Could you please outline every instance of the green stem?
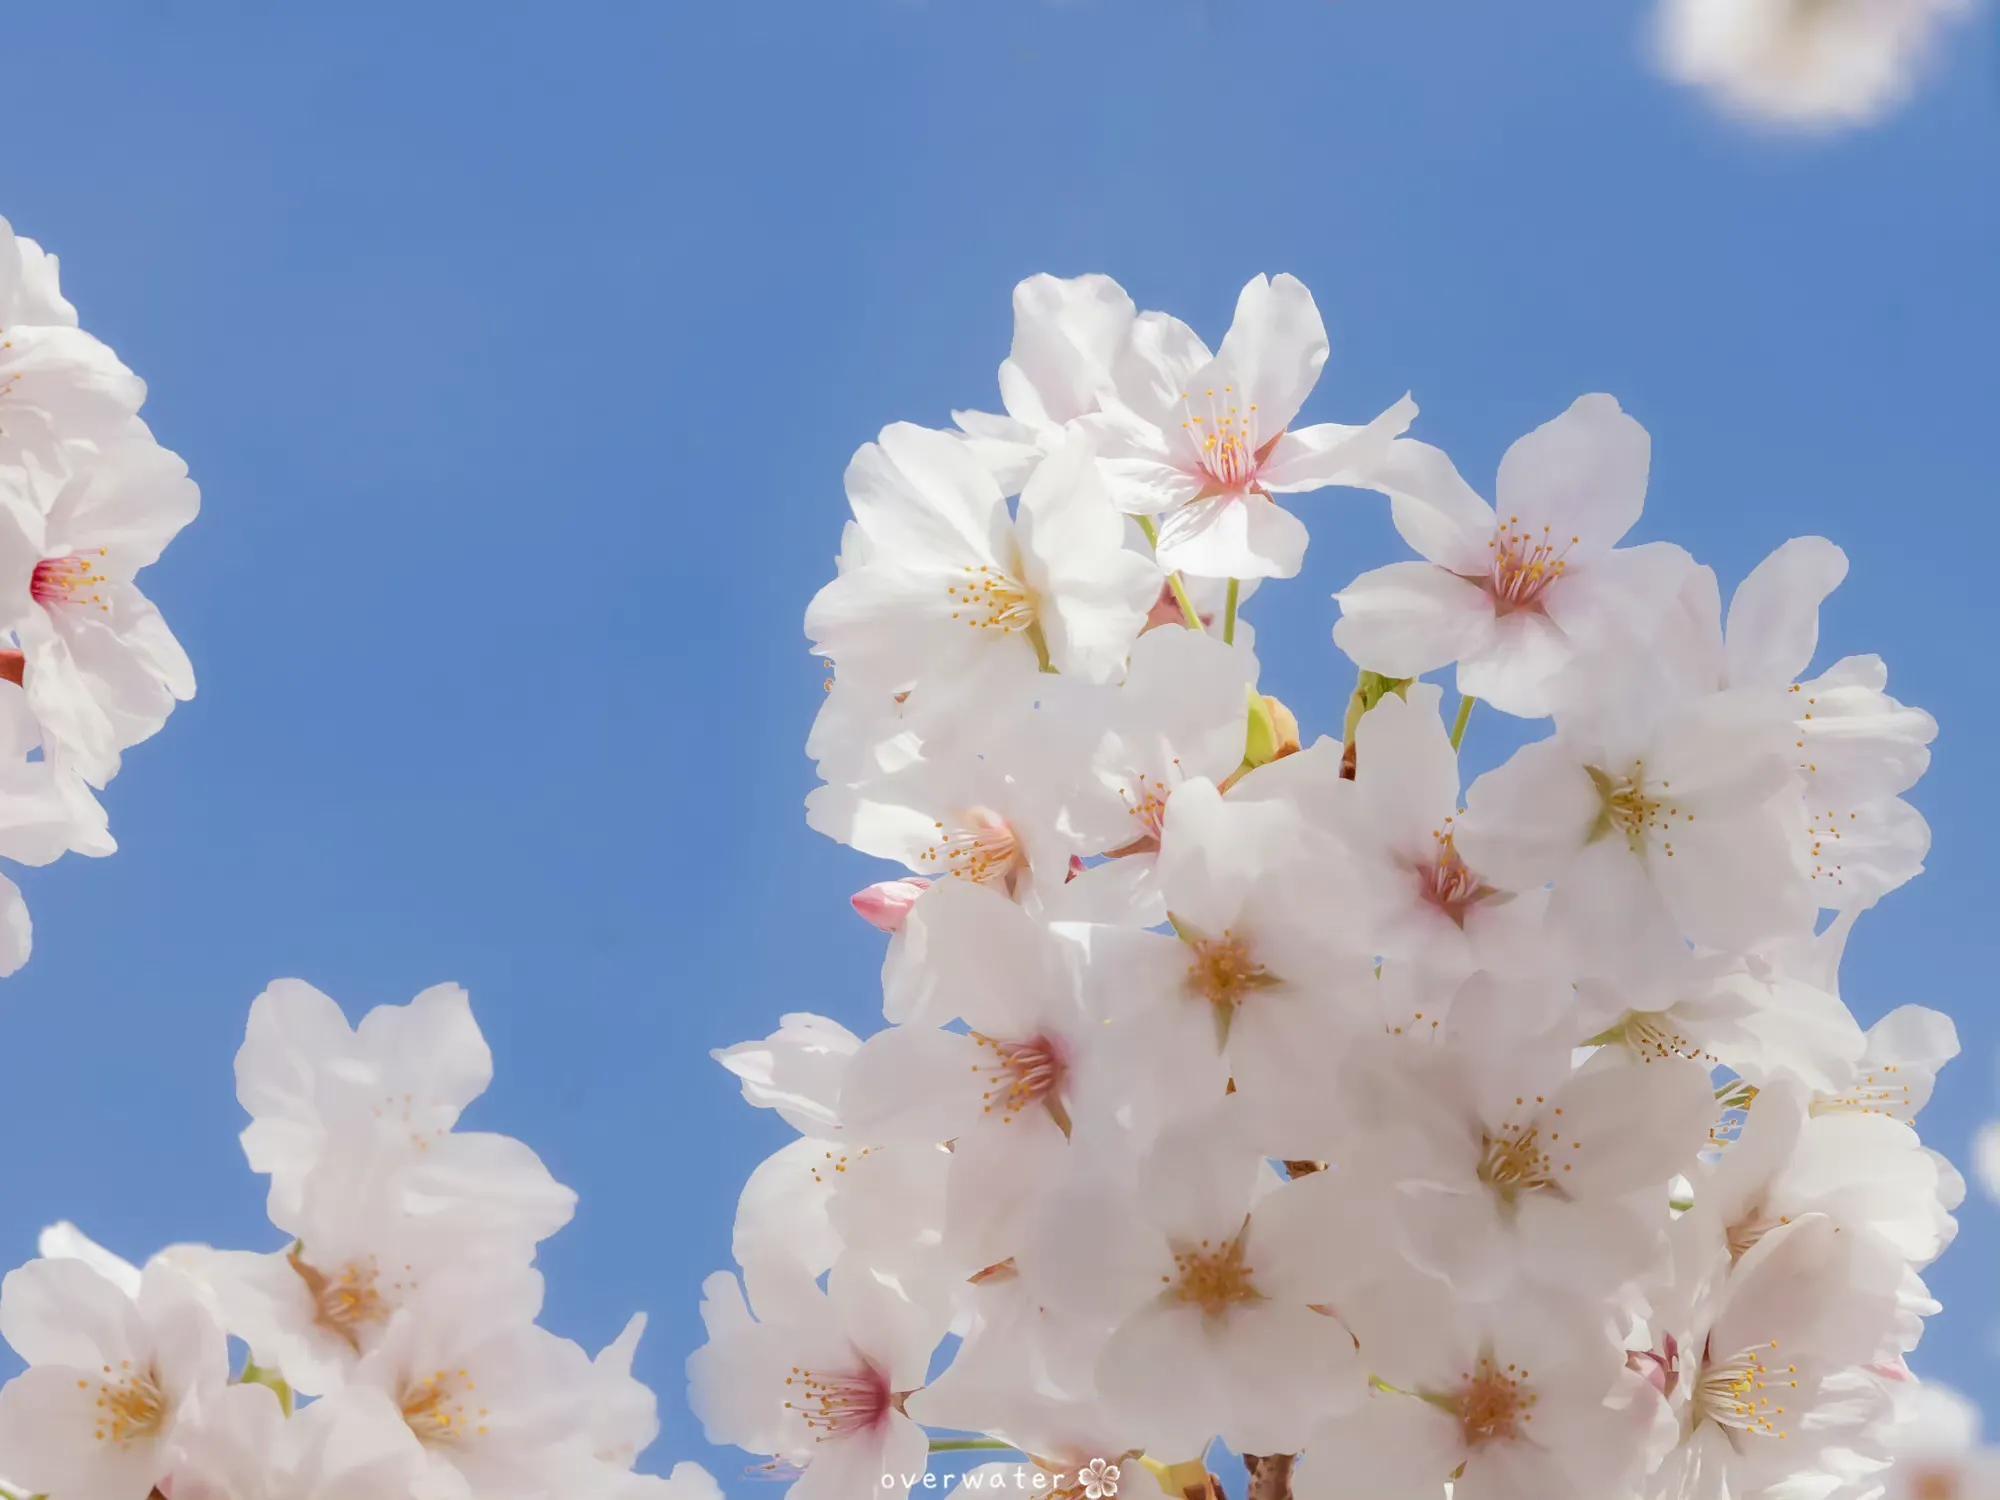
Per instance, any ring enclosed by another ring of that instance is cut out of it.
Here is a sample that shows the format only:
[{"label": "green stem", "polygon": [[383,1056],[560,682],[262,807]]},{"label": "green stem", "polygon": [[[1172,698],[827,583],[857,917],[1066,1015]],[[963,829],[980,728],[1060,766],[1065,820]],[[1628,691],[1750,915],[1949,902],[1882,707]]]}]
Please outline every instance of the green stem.
[{"label": "green stem", "polygon": [[[1183,614],[1184,622],[1189,629],[1205,633],[1201,618],[1188,593],[1180,572],[1175,572],[1168,575],[1169,586]],[[1149,543],[1157,552],[1158,538],[1158,528],[1149,516],[1139,515],[1134,517]]]},{"label": "green stem", "polygon": [[1461,747],[1473,709],[1478,701],[1476,697],[1468,696],[1461,696],[1454,723],[1450,733],[1450,744],[1455,753]]},{"label": "green stem", "polygon": [[1240,581],[1232,577],[1228,582],[1227,588],[1222,638],[1225,645],[1233,645],[1239,603]]},{"label": "green stem", "polygon": [[1017,1448],[1003,1441],[990,1438],[952,1439],[940,1439],[932,1438],[928,1449],[932,1454],[942,1453],[978,1451],[1019,1452]]}]

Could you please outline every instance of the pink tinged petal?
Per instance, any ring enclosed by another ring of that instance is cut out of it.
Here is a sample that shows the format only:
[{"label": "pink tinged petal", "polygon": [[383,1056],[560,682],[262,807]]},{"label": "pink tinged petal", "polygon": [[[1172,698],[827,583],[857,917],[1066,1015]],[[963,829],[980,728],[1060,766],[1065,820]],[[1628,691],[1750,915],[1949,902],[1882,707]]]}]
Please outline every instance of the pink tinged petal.
[{"label": "pink tinged petal", "polygon": [[918,898],[928,889],[931,882],[927,878],[914,878],[879,882],[854,894],[851,903],[856,913],[871,925],[886,933],[898,933]]},{"label": "pink tinged petal", "polygon": [[1495,617],[1491,598],[1477,585],[1429,563],[1404,562],[1366,572],[1336,595],[1343,613],[1334,630],[1335,644],[1362,667],[1395,677],[1414,677],[1483,649],[1493,637]]},{"label": "pink tinged petal", "polygon": [[1762,561],[1740,585],[1731,601],[1725,633],[1730,686],[1786,688],[1807,670],[1817,645],[1819,605],[1846,576],[1848,565],[1844,551],[1823,538],[1810,536],[1791,539]]},{"label": "pink tinged petal", "polygon": [[1272,446],[1257,475],[1259,485],[1269,491],[1302,491],[1333,485],[1373,488],[1371,476],[1378,473],[1397,440],[1415,418],[1419,408],[1407,394],[1371,422],[1362,426],[1320,424],[1288,430]]},{"label": "pink tinged petal", "polygon": [[863,1265],[837,1266],[828,1283],[828,1298],[846,1342],[886,1376],[891,1392],[914,1390],[924,1382],[933,1356],[949,1325],[949,1309],[910,1294],[907,1288]]},{"label": "pink tinged petal", "polygon": [[1217,364],[1225,368],[1245,409],[1256,409],[1259,429],[1267,440],[1289,426],[1314,386],[1328,357],[1329,345],[1323,321],[1309,290],[1295,277],[1283,273],[1272,280],[1260,275],[1249,281],[1240,294],[1232,324],[1217,355]]},{"label": "pink tinged petal", "polygon": [[1161,568],[1207,578],[1287,578],[1296,576],[1305,555],[1309,535],[1302,522],[1268,497],[1252,493],[1225,493],[1198,500],[1172,511],[1161,521],[1157,557]]},{"label": "pink tinged petal", "polygon": [[1574,538],[1579,554],[1611,547],[1637,520],[1643,507],[1650,463],[1650,439],[1644,428],[1621,409],[1615,398],[1602,394],[1582,396],[1563,414],[1515,442],[1502,459],[1496,486],[1496,510],[1504,521],[1517,516],[1523,530],[1538,535],[1545,527],[1561,543]]}]

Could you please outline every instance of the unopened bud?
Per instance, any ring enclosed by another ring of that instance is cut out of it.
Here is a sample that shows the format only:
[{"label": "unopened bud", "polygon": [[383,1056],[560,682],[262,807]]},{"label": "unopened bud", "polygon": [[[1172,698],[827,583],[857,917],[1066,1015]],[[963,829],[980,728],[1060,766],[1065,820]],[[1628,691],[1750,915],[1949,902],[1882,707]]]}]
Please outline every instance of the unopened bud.
[{"label": "unopened bud", "polygon": [[895,933],[901,929],[911,908],[929,886],[930,881],[919,876],[904,879],[885,881],[867,887],[853,895],[851,903],[855,911],[871,925],[884,932]]},{"label": "unopened bud", "polygon": [[1293,712],[1277,698],[1258,694],[1252,690],[1250,694],[1248,726],[1244,762],[1246,767],[1253,769],[1299,751],[1301,747],[1299,724]]}]

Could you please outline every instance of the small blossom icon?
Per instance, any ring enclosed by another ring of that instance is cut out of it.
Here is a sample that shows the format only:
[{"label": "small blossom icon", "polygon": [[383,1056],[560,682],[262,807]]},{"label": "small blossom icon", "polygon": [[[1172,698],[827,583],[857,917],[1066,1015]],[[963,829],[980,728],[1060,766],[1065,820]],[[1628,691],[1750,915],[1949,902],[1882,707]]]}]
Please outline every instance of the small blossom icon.
[{"label": "small blossom icon", "polygon": [[1095,1458],[1077,1473],[1079,1492],[1086,1500],[1104,1500],[1117,1495],[1120,1470],[1117,1465],[1108,1463],[1102,1458]]}]

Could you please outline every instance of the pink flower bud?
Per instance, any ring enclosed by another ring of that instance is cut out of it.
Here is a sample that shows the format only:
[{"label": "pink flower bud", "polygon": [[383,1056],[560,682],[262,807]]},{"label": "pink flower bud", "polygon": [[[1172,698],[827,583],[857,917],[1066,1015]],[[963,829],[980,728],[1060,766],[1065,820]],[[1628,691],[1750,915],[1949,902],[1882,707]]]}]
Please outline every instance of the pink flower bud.
[{"label": "pink flower bud", "polygon": [[912,906],[929,886],[931,881],[920,877],[880,882],[855,893],[851,900],[854,909],[862,918],[881,931],[894,933],[900,930]]},{"label": "pink flower bud", "polygon": [[1628,1351],[1626,1367],[1644,1378],[1662,1397],[1671,1398],[1679,1383],[1678,1350],[1676,1339],[1670,1334],[1665,1337],[1663,1350]]}]

